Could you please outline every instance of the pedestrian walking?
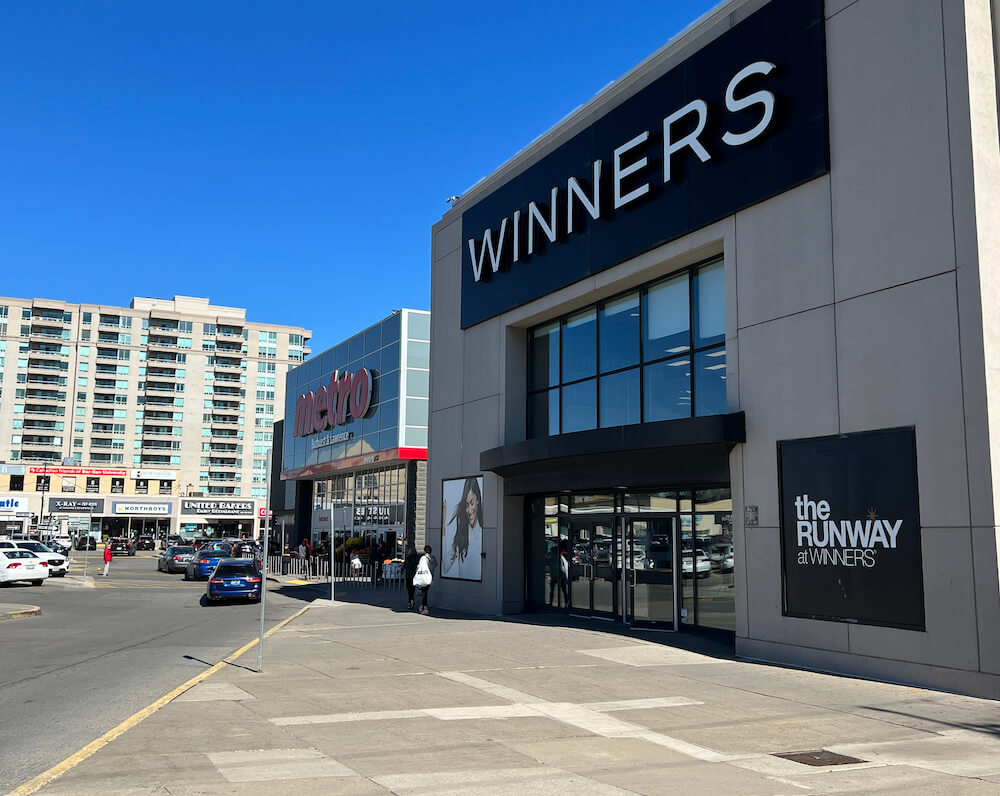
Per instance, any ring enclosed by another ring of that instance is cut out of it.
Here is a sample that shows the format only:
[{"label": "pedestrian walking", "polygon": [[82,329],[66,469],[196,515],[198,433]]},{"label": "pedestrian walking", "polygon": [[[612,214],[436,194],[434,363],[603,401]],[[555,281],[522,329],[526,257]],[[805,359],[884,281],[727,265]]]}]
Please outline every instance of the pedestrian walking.
[{"label": "pedestrian walking", "polygon": [[106,541],[103,553],[104,566],[103,571],[103,576],[107,577],[109,573],[110,564],[112,560],[112,553],[110,543],[110,541]]},{"label": "pedestrian walking", "polygon": [[306,539],[303,537],[300,541],[297,550],[297,555],[301,563],[302,573],[308,577],[308,563],[307,554]]},{"label": "pedestrian walking", "polygon": [[432,552],[432,547],[426,544],[424,548],[424,553],[420,558],[414,578],[414,585],[422,589],[422,599],[420,613],[424,615],[429,615],[428,600],[429,590],[433,581],[433,573],[437,567],[437,561]]},{"label": "pedestrian walking", "polygon": [[411,543],[407,548],[403,566],[403,574],[408,596],[408,609],[413,611],[415,600],[415,586],[413,580],[417,570],[421,557],[422,557]]}]

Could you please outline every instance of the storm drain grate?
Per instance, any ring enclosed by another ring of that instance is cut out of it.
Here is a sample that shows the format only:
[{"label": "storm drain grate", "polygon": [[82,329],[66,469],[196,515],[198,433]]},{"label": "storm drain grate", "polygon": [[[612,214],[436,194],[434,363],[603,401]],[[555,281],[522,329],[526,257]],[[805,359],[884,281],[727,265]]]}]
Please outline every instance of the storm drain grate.
[{"label": "storm drain grate", "polygon": [[868,761],[831,752],[827,750],[816,750],[796,752],[782,753],[771,755],[776,757],[811,766],[826,766],[863,763]]}]

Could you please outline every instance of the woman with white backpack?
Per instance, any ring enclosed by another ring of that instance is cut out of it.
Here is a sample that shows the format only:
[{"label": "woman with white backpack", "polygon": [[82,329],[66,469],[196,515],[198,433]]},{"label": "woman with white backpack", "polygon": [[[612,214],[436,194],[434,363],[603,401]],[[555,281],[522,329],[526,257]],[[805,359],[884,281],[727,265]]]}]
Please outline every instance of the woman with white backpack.
[{"label": "woman with white backpack", "polygon": [[426,544],[424,548],[424,553],[421,557],[415,573],[413,577],[413,582],[414,586],[420,588],[422,592],[422,600],[420,613],[424,615],[429,615],[429,611],[427,602],[429,590],[433,581],[433,573],[437,566],[437,560],[432,554],[432,547]]}]

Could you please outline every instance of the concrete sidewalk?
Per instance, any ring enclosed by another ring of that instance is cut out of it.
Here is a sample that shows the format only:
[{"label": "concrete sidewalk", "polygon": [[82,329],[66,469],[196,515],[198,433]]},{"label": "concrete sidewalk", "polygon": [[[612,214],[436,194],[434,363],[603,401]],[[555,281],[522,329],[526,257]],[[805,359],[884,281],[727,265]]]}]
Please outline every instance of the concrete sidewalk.
[{"label": "concrete sidewalk", "polygon": [[[733,660],[728,643],[684,635],[636,635],[595,621],[555,627],[548,616],[524,616],[515,621],[441,612],[429,617],[356,600],[404,603],[402,594],[347,587],[346,599],[332,607],[316,604],[267,640],[263,674],[255,673],[256,647],[193,687],[41,789],[44,794],[114,793],[231,794],[379,793],[415,794],[630,793],[997,793],[1000,789],[1000,704],[986,700]],[[810,751],[804,762],[775,756]]]}]

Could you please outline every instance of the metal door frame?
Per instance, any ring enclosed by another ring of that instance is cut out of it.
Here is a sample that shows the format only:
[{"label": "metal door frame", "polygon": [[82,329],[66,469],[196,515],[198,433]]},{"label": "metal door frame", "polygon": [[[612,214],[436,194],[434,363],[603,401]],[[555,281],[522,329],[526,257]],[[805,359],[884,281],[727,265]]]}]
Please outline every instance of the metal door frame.
[{"label": "metal door frame", "polygon": [[[604,516],[567,517],[568,533],[572,554],[574,535],[574,527],[589,526],[591,531],[596,524],[600,524],[611,530],[611,569],[618,581],[612,584],[611,590],[613,602],[612,611],[599,611],[594,608],[594,583],[597,579],[594,574],[595,570],[593,551],[595,535],[592,531],[589,540],[590,550],[590,562],[585,566],[589,573],[588,582],[588,608],[571,606],[567,609],[571,615],[616,622],[620,618],[621,602],[619,583],[624,579],[616,577],[620,569],[616,566],[618,559],[618,548],[622,538],[617,520],[613,514]],[[572,578],[569,583],[570,603],[574,602],[573,590],[574,586]]]},{"label": "metal door frame", "polygon": [[[683,598],[683,576],[680,569],[680,532],[679,513],[656,515],[626,515],[622,517],[621,537],[623,550],[628,552],[622,564],[620,618],[627,625],[632,628],[670,632],[678,632],[681,627],[680,620],[681,602]],[[672,578],[671,590],[672,598],[672,618],[670,627],[664,626],[664,621],[635,619],[634,607],[635,571],[632,565],[634,560],[634,533],[632,527],[632,522],[647,522],[651,520],[669,520],[672,526],[670,531]]]}]

